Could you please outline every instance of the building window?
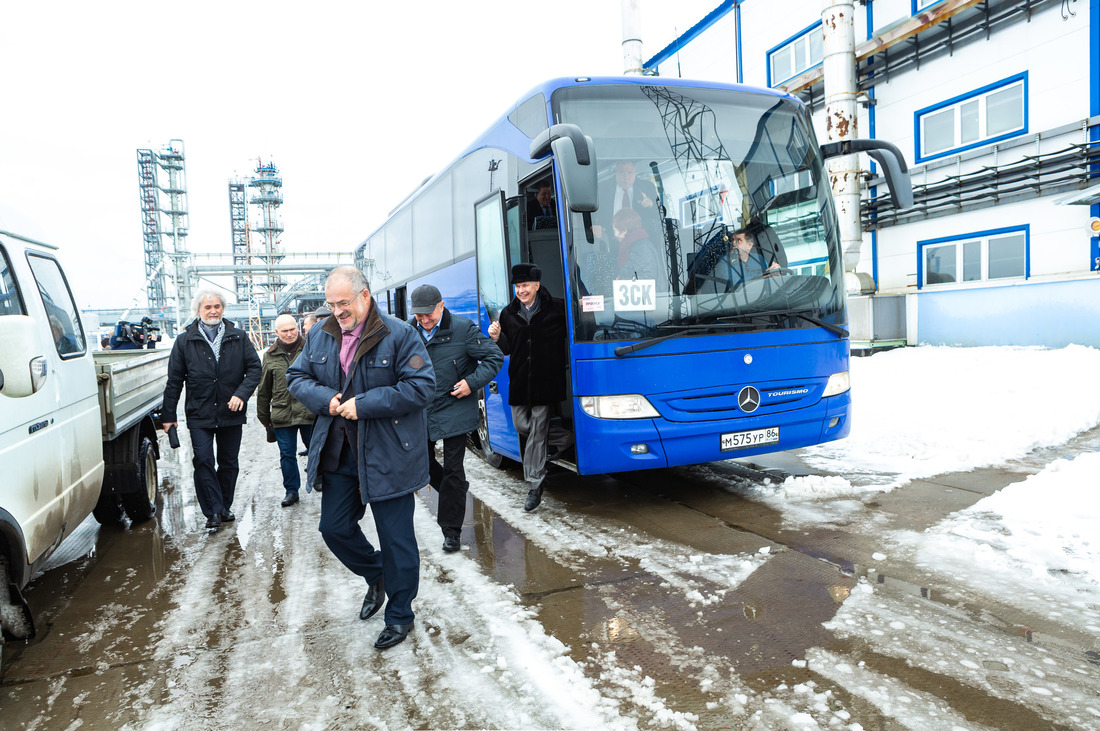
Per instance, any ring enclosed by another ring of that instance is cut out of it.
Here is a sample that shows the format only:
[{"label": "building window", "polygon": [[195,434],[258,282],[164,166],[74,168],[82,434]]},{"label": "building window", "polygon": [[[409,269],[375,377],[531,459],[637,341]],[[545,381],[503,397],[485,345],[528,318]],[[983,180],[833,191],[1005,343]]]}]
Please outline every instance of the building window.
[{"label": "building window", "polygon": [[1006,228],[918,242],[918,270],[920,274],[920,287],[969,282],[1027,278],[1029,274],[1028,258],[1029,244],[1029,226]]},{"label": "building window", "polygon": [[916,160],[921,162],[1025,134],[1028,126],[1027,106],[1028,92],[1028,78],[1025,72],[974,91],[917,111],[915,115],[915,137],[917,141]]},{"label": "building window", "polygon": [[914,15],[923,10],[942,1],[943,0],[912,0],[912,14]]},{"label": "building window", "polygon": [[768,86],[773,87],[788,80],[821,63],[823,58],[823,40],[822,25],[820,21],[803,30],[767,52]]}]

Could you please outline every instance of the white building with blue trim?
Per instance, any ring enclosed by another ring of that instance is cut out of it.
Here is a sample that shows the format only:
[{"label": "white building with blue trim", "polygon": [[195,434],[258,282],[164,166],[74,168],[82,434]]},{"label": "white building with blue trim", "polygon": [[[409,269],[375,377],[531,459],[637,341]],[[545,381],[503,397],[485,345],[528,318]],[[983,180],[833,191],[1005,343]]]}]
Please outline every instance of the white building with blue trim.
[{"label": "white building with blue trim", "polygon": [[[877,345],[903,339],[910,344],[1063,346],[1073,342],[1100,347],[1100,0],[867,0],[853,3],[859,108],[857,137],[889,140],[901,149],[910,165],[916,203],[912,209],[895,210],[872,162],[864,157],[863,239],[857,271],[873,282],[867,294],[850,298],[854,348],[862,338]],[[822,0],[728,0],[676,22],[685,32],[647,40],[647,47],[665,46],[643,64],[658,74],[782,88],[802,98],[812,108],[819,139],[826,140],[822,72]]]}]

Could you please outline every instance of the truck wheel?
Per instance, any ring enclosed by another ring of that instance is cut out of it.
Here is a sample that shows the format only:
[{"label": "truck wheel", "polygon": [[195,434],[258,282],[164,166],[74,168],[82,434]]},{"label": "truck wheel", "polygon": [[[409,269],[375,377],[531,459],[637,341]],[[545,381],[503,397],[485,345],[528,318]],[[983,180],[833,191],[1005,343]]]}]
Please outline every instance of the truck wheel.
[{"label": "truck wheel", "polygon": [[102,525],[110,525],[118,523],[123,518],[123,511],[119,500],[119,496],[110,491],[105,485],[101,490],[101,494],[96,505],[93,509],[93,517]]},{"label": "truck wheel", "polygon": [[26,640],[35,637],[35,630],[32,616],[29,607],[11,578],[11,573],[7,563],[7,557],[0,552],[0,647],[4,640]]},{"label": "truck wheel", "polygon": [[147,521],[155,515],[156,507],[156,501],[159,485],[155,447],[148,437],[142,439],[138,452],[137,471],[138,483],[141,488],[139,492],[121,494],[121,500],[127,514],[134,523]]}]

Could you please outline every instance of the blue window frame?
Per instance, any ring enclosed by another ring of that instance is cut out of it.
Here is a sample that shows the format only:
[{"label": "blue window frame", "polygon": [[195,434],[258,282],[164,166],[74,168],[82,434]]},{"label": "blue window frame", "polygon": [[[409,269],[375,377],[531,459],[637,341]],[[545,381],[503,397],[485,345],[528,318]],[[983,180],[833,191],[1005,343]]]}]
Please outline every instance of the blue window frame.
[{"label": "blue window frame", "polygon": [[915,15],[919,12],[943,1],[941,0],[911,0],[911,14]]},{"label": "blue window frame", "polygon": [[823,40],[822,23],[819,21],[767,51],[767,68],[768,86],[772,87],[797,76],[805,71],[822,63],[823,57]]},{"label": "blue window frame", "polygon": [[1028,74],[1026,71],[975,90],[916,111],[914,117],[915,160],[919,163],[1026,134],[1028,130]]},{"label": "blue window frame", "polygon": [[918,288],[962,283],[1011,279],[1027,279],[1030,275],[1030,225],[1024,225],[976,232],[917,242]]}]

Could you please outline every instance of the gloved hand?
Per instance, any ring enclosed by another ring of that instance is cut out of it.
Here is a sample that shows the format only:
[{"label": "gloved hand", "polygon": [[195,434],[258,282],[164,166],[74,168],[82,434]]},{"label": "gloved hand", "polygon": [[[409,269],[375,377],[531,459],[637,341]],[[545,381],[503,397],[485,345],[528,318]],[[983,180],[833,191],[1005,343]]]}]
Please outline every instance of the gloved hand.
[{"label": "gloved hand", "polygon": [[277,441],[274,429],[272,425],[266,425],[267,441],[269,443],[274,443]]}]

